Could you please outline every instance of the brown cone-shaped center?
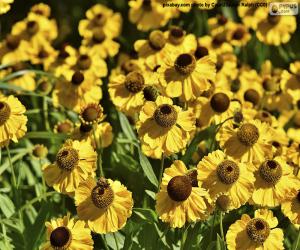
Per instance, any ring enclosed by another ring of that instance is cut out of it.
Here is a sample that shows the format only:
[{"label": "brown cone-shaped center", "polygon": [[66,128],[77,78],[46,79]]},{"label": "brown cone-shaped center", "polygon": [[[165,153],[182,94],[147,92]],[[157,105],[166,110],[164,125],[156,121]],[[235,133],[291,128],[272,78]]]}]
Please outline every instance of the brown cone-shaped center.
[{"label": "brown cone-shaped center", "polygon": [[300,192],[299,190],[296,197],[298,202],[300,203]]},{"label": "brown cone-shaped center", "polygon": [[221,194],[223,195],[218,196],[218,198],[216,200],[216,205],[220,211],[226,212],[229,208],[231,201],[230,202],[230,197],[227,195]]},{"label": "brown cone-shaped center", "polygon": [[93,19],[93,21],[94,25],[98,26],[102,26],[106,23],[107,19],[106,16],[101,13],[98,13]]},{"label": "brown cone-shaped center", "polygon": [[89,69],[92,63],[92,62],[89,56],[87,55],[80,55],[77,61],[77,65],[79,69],[84,70],[85,70]]},{"label": "brown cone-shaped center", "polygon": [[59,227],[58,227],[51,232],[50,239],[51,246],[55,249],[60,250],[67,249],[71,242],[72,238],[72,237],[71,233],[69,229],[63,226]]},{"label": "brown cone-shaped center", "polygon": [[151,0],[143,0],[142,6],[144,10],[151,11],[152,9]]},{"label": "brown cone-shaped center", "polygon": [[106,36],[103,30],[104,29],[96,29],[95,31],[94,29],[92,40],[93,38],[94,43],[99,43],[99,44],[103,42],[105,40]]},{"label": "brown cone-shaped center", "polygon": [[143,94],[145,99],[148,101],[152,101],[154,102],[159,95],[159,91],[153,86],[146,86],[143,90]]},{"label": "brown cone-shaped center", "polygon": [[177,112],[173,106],[168,104],[163,104],[159,106],[158,106],[155,111],[153,116],[154,118],[154,119],[158,125],[165,128],[169,128],[176,124],[177,118]]},{"label": "brown cone-shaped center", "polygon": [[43,59],[48,57],[49,55],[49,53],[43,49],[39,51],[38,56],[40,59]]},{"label": "brown cone-shaped center", "polygon": [[300,100],[297,100],[296,105],[299,110],[300,110]]},{"label": "brown cone-shaped center", "polygon": [[73,75],[72,74],[72,78],[71,80],[72,84],[76,85],[77,86],[81,84],[84,80],[84,75],[79,71],[75,71]]},{"label": "brown cone-shaped center", "polygon": [[80,132],[84,133],[88,133],[92,130],[93,126],[91,125],[85,124],[81,124],[79,129],[80,131]]},{"label": "brown cone-shaped center", "polygon": [[59,53],[59,55],[58,55],[60,59],[65,59],[71,55],[66,51],[66,45],[64,45],[60,48]]},{"label": "brown cone-shaped center", "polygon": [[169,39],[172,44],[177,45],[181,44],[182,43],[184,39],[185,33],[183,29],[177,26],[172,26],[174,27],[171,27],[169,34]]},{"label": "brown cone-shaped center", "polygon": [[156,30],[154,31],[152,31],[149,36],[149,44],[153,50],[158,50],[158,51],[165,47],[166,41],[166,40],[162,31]]},{"label": "brown cone-shaped center", "polygon": [[298,128],[300,128],[300,111],[297,111],[293,119],[294,126]]},{"label": "brown cone-shaped center", "polygon": [[175,201],[180,202],[187,200],[190,195],[192,191],[192,185],[190,179],[186,176],[174,176],[169,182],[167,186],[167,191],[170,198]]},{"label": "brown cone-shaped center", "polygon": [[253,146],[257,141],[259,137],[259,132],[258,128],[254,125],[249,123],[246,123],[242,125],[237,132],[237,137],[240,142],[246,146]]},{"label": "brown cone-shaped center", "polygon": [[240,79],[238,79],[234,80],[231,84],[231,90],[234,94],[235,93],[240,89],[241,84],[239,80]]},{"label": "brown cone-shaped center", "polygon": [[282,168],[278,162],[274,160],[267,160],[260,166],[259,171],[261,178],[269,184],[275,185],[280,179],[282,175]]},{"label": "brown cone-shaped center", "polygon": [[222,56],[218,56],[217,59],[216,68],[217,72],[221,70],[222,69],[224,65],[224,61]]},{"label": "brown cone-shaped center", "polygon": [[270,229],[269,225],[264,219],[260,218],[253,218],[247,223],[246,228],[247,235],[248,235],[250,239],[256,243],[262,244],[268,237],[270,233]]},{"label": "brown cone-shaped center", "polygon": [[257,119],[263,122],[265,122],[269,124],[270,125],[272,125],[272,118],[270,113],[266,111],[260,111],[255,115],[254,119]]},{"label": "brown cone-shaped center", "polygon": [[197,171],[198,170],[194,169],[190,171],[186,174],[186,175],[190,180],[192,187],[198,187],[197,172]]},{"label": "brown cone-shaped center", "polygon": [[230,160],[224,160],[224,161],[220,163],[217,167],[217,175],[219,179],[222,183],[227,184],[227,185],[232,184],[238,180],[240,173],[240,171],[238,165],[234,162]]},{"label": "brown cone-shaped center", "polygon": [[11,112],[11,110],[9,106],[6,102],[0,102],[0,126],[1,126],[9,119]]},{"label": "brown cone-shaped center", "polygon": [[223,15],[219,15],[218,18],[218,24],[221,25],[225,25],[228,21],[228,19]]},{"label": "brown cone-shaped center", "polygon": [[18,48],[19,45],[21,40],[19,36],[11,35],[9,34],[6,38],[6,43],[7,47],[11,50],[16,50],[14,49]]},{"label": "brown cone-shaped center", "polygon": [[280,156],[282,153],[283,148],[282,147],[280,143],[276,141],[273,141],[272,143],[272,147],[273,145],[276,149],[276,151],[274,155],[275,156]]},{"label": "brown cone-shaped center", "polygon": [[57,128],[57,132],[60,133],[70,133],[72,129],[72,124],[70,122],[66,121],[64,122],[63,122],[59,124],[58,124]]},{"label": "brown cone-shaped center", "polygon": [[26,29],[29,34],[32,35],[36,34],[39,30],[39,26],[37,22],[35,21],[29,21],[28,23],[27,21]]},{"label": "brown cone-shaped center", "polygon": [[260,97],[259,93],[256,90],[252,89],[248,89],[244,94],[244,99],[249,102],[250,102],[254,105],[257,105],[259,103]]},{"label": "brown cone-shaped center", "polygon": [[114,193],[108,182],[105,178],[101,177],[98,181],[96,186],[93,189],[91,194],[91,198],[95,206],[101,209],[105,209],[108,208],[113,201],[114,199]]},{"label": "brown cone-shaped center", "polygon": [[125,88],[130,92],[134,94],[138,93],[139,92],[143,89],[145,82],[145,80],[142,74],[136,71],[135,71],[128,73],[126,76],[124,84],[125,84]]},{"label": "brown cone-shaped center", "polygon": [[213,95],[210,101],[210,104],[212,108],[215,112],[219,112],[220,113],[224,112],[228,109],[230,104],[230,100],[228,96],[226,94],[222,93],[217,93]]},{"label": "brown cone-shaped center", "polygon": [[280,15],[269,15],[268,18],[268,23],[272,25],[275,25],[279,23],[281,18]]},{"label": "brown cone-shaped center", "polygon": [[244,37],[245,33],[245,31],[242,27],[238,27],[240,28],[237,28],[233,34],[233,39],[236,40],[240,40]]},{"label": "brown cone-shaped center", "polygon": [[79,155],[77,150],[71,147],[67,146],[60,149],[56,156],[56,161],[59,168],[66,171],[70,171],[74,169],[77,165],[79,161]]},{"label": "brown cone-shaped center", "polygon": [[242,112],[240,111],[238,111],[234,113],[234,115],[233,119],[235,123],[241,123],[243,121],[244,117]]},{"label": "brown cone-shaped center", "polygon": [[133,63],[130,59],[129,61],[126,61],[122,63],[121,68],[125,73],[126,74],[130,73],[131,72],[140,70],[140,68],[137,64]]},{"label": "brown cone-shaped center", "polygon": [[269,91],[277,91],[279,86],[274,79],[270,78],[268,78],[263,81],[263,86],[264,90]]},{"label": "brown cone-shaped center", "polygon": [[95,104],[89,104],[82,110],[81,115],[82,119],[86,122],[89,123],[93,123],[97,122],[97,121],[102,115],[102,110],[100,106]]},{"label": "brown cone-shaped center", "polygon": [[195,57],[191,54],[186,53],[178,56],[175,61],[174,66],[177,72],[183,75],[188,75],[192,73],[196,67],[196,61]]},{"label": "brown cone-shaped center", "polygon": [[207,48],[203,46],[198,46],[194,54],[195,58],[198,60],[203,57],[208,55],[209,53]]},{"label": "brown cone-shaped center", "polygon": [[213,38],[212,43],[212,44],[214,47],[218,47],[222,45],[226,40],[224,35],[222,34],[218,34]]}]

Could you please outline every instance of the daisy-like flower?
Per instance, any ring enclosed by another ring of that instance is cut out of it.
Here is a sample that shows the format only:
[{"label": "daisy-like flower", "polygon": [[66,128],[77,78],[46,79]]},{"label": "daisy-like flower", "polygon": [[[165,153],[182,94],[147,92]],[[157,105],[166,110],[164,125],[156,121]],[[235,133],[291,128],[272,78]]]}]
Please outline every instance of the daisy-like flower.
[{"label": "daisy-like flower", "polygon": [[295,31],[297,26],[296,21],[296,17],[291,15],[270,15],[268,8],[259,8],[257,11],[257,16],[259,21],[257,24],[256,36],[260,41],[269,45],[273,45],[278,46],[281,44],[286,43],[290,40],[291,36]]},{"label": "daisy-like flower", "polygon": [[46,238],[46,242],[41,246],[41,250],[62,250],[60,249],[77,250],[82,249],[89,250],[93,250],[94,243],[91,234],[91,230],[85,227],[85,222],[78,220],[77,221],[73,218],[70,218],[70,214],[62,218],[52,219],[51,221],[44,223],[47,229]]},{"label": "daisy-like flower", "polygon": [[132,193],[123,185],[118,181],[114,181],[110,179],[101,178],[96,182],[91,176],[87,180],[81,183],[75,192],[75,204],[77,208],[78,217],[86,222],[89,228],[93,231],[101,234],[115,232],[124,227],[128,218],[131,216],[133,204]]},{"label": "daisy-like flower", "polygon": [[300,186],[300,179],[293,175],[292,169],[288,166],[284,159],[280,157],[275,157],[274,159],[265,161],[258,166],[254,174],[256,179],[255,184],[254,182],[255,189],[252,196],[252,200],[255,204],[263,206],[274,207],[279,205],[285,198],[287,194],[296,189]]},{"label": "daisy-like flower", "polygon": [[272,151],[272,146],[270,143],[272,134],[271,133],[268,124],[262,123],[258,120],[252,120],[247,122],[242,123],[239,128],[234,128],[233,123],[227,122],[220,130],[218,136],[218,140],[222,149],[224,150],[225,154],[236,159],[238,159],[242,162],[246,162],[261,163],[267,158],[271,157]]},{"label": "daisy-like flower", "polygon": [[29,15],[31,15],[31,14],[43,16],[49,18],[51,14],[51,10],[50,6],[44,3],[39,3],[34,5],[30,8],[30,12]]},{"label": "daisy-like flower", "polygon": [[298,166],[300,166],[300,143],[296,142],[294,142],[287,148],[286,155],[287,159],[294,164]]},{"label": "daisy-like flower", "polygon": [[10,10],[11,6],[10,5],[15,1],[13,0],[0,0],[0,15],[1,15],[8,12]]},{"label": "daisy-like flower", "polygon": [[283,71],[281,76],[282,78],[281,82],[281,86],[283,90],[298,90],[300,87],[300,61],[296,61],[292,63],[291,63],[289,67],[289,72],[286,70]]},{"label": "daisy-like flower", "polygon": [[96,124],[100,122],[106,117],[103,112],[103,108],[100,104],[92,103],[88,103],[88,104],[82,107],[80,114],[80,119],[83,124],[90,125]]},{"label": "daisy-like flower", "polygon": [[231,44],[226,41],[226,34],[223,30],[222,32],[218,32],[212,36],[208,35],[201,37],[198,40],[198,44],[208,49],[208,51],[212,52],[216,54],[231,53],[233,52],[233,48]]},{"label": "daisy-like flower", "polygon": [[94,31],[99,30],[103,30],[105,36],[110,38],[114,38],[119,36],[121,32],[122,22],[122,17],[120,13],[115,13],[110,9],[105,6],[100,4],[96,4],[86,11],[86,19],[81,20],[78,27],[79,33],[83,38],[92,39]]},{"label": "daisy-like flower", "polygon": [[40,144],[36,144],[33,149],[32,152],[32,154],[35,158],[40,159],[46,158],[47,154],[48,154],[48,150],[47,147],[43,146],[45,145]]},{"label": "daisy-like flower", "polygon": [[147,155],[156,158],[160,158],[163,154],[167,156],[180,151],[186,146],[190,138],[190,134],[195,128],[195,118],[191,110],[184,111],[178,106],[174,105],[171,99],[162,96],[158,96],[155,102],[147,101],[141,110],[137,127],[138,127],[138,134],[141,140],[143,152]]},{"label": "daisy-like flower", "polygon": [[255,167],[250,163],[241,163],[232,159],[227,157],[221,150],[217,150],[204,157],[197,165],[198,177],[199,185],[204,188],[207,189],[212,199],[214,200],[220,195],[225,192],[231,201],[234,208],[238,208],[243,205],[251,198],[254,187],[254,183],[255,179],[253,173],[249,169]]},{"label": "daisy-like flower", "polygon": [[288,194],[286,198],[281,204],[281,210],[284,215],[288,217],[293,224],[300,224],[300,187],[299,185],[298,189],[294,190],[289,194]]},{"label": "daisy-like flower", "polygon": [[84,181],[90,176],[94,176],[95,174],[97,155],[93,148],[89,142],[81,142],[77,141],[67,140],[57,153],[55,163],[48,165],[43,168],[43,174],[47,184],[53,187],[56,191],[73,196],[75,191],[78,187],[80,182]]},{"label": "daisy-like flower", "polygon": [[233,45],[234,46],[243,47],[241,46],[246,46],[246,45],[249,41],[251,39],[251,35],[248,30],[248,29],[245,25],[241,24],[231,23],[227,26],[226,36],[227,34],[227,41]]},{"label": "daisy-like flower", "polygon": [[215,58],[211,56],[205,56],[197,60],[193,54],[185,53],[177,56],[177,57],[172,54],[170,54],[166,60],[166,64],[158,69],[158,71],[160,74],[160,81],[162,86],[166,88],[166,92],[167,96],[172,97],[181,97],[185,101],[193,100],[202,95],[202,93],[210,88],[211,84],[215,79],[216,73]]},{"label": "daisy-like flower", "polygon": [[68,119],[61,121],[57,123],[54,127],[54,129],[53,129],[55,133],[61,133],[68,134],[72,133],[74,128],[74,124]]},{"label": "daisy-like flower", "polygon": [[240,220],[238,220],[230,226],[227,232],[226,237],[227,246],[228,250],[236,250],[249,249],[258,250],[262,249],[271,250],[284,250],[283,239],[284,235],[282,229],[275,228],[278,224],[277,218],[273,216],[273,212],[269,210],[265,209],[260,209],[255,211],[255,215],[252,219],[248,214],[243,214]]},{"label": "daisy-like flower", "polygon": [[15,97],[11,95],[7,97],[5,96],[0,96],[0,147],[7,146],[11,139],[14,143],[19,141],[17,140],[24,136],[27,130],[27,126],[26,126],[28,119],[24,114],[26,110],[22,103]]},{"label": "daisy-like flower", "polygon": [[174,11],[173,11],[169,9],[164,9],[161,3],[158,2],[154,0],[140,0],[134,1],[130,0],[129,3],[130,10],[129,11],[129,20],[133,23],[137,25],[137,29],[144,31],[147,31],[151,29],[155,29],[164,26],[173,15]]},{"label": "daisy-like flower", "polygon": [[182,161],[176,160],[170,167],[165,169],[159,192],[156,196],[156,210],[161,220],[170,224],[170,226],[174,228],[179,227],[179,228],[183,227],[186,222],[193,222],[206,219],[209,214],[210,208],[210,198],[206,190],[198,186],[197,177],[197,171],[195,170],[188,171],[185,165]]}]

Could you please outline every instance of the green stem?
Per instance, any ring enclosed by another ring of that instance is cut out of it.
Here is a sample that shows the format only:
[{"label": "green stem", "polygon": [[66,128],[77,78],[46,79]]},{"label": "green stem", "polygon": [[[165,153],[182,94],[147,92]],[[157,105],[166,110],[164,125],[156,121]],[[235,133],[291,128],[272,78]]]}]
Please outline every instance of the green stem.
[{"label": "green stem", "polygon": [[43,111],[45,126],[46,131],[50,131],[50,128],[48,116],[48,104],[46,98],[43,98]]},{"label": "green stem", "polygon": [[224,233],[223,226],[223,213],[224,212],[220,211],[220,229],[221,237],[224,243],[225,243]]},{"label": "green stem", "polygon": [[116,246],[116,249],[119,250],[119,246],[117,241],[116,234],[114,232],[113,234]]},{"label": "green stem", "polygon": [[185,243],[187,236],[188,229],[189,225],[186,229],[184,226],[183,231],[184,229],[181,240],[180,249],[183,250],[184,248]]},{"label": "green stem", "polygon": [[10,153],[9,148],[10,147],[6,146],[7,154],[8,154],[9,164],[11,169],[13,181],[13,186],[17,189],[18,189],[17,185],[16,176],[14,170],[14,168],[12,162]]},{"label": "green stem", "polygon": [[210,241],[208,242],[211,242],[213,238],[213,233],[215,221],[216,215],[216,213],[214,213],[213,217],[213,221],[210,232]]},{"label": "green stem", "polygon": [[[45,181],[45,179],[42,173],[42,178],[43,192],[44,196],[47,192],[47,187]],[[42,161],[43,160],[39,159],[40,167],[41,170],[42,168]],[[45,202],[47,199],[45,196],[44,198]]]},{"label": "green stem", "polygon": [[164,169],[164,163],[165,157],[163,153],[161,161],[160,170],[158,184],[158,191],[159,189],[162,178]]},{"label": "green stem", "polygon": [[300,229],[299,229],[297,238],[296,243],[293,249],[294,250],[298,250],[298,246],[300,239]]},{"label": "green stem", "polygon": [[[98,164],[99,172],[100,177],[104,177],[104,173],[102,165],[102,145],[101,141],[100,142],[100,146],[96,136],[95,128],[93,125],[93,135],[96,146],[97,151],[98,155],[97,160]],[[100,139],[101,140],[101,135],[100,137],[99,141]]]},{"label": "green stem", "polygon": [[51,196],[55,194],[57,194],[57,192],[53,191],[46,193],[40,196],[36,197],[28,202],[19,209],[20,213],[21,212],[27,208],[28,206],[32,205],[37,202],[38,202],[45,197]]}]

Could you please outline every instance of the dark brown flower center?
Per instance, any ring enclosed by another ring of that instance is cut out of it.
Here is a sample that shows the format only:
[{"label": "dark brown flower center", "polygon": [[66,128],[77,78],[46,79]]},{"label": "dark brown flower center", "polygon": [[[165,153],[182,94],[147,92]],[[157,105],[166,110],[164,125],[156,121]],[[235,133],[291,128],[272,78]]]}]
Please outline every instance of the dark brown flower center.
[{"label": "dark brown flower center", "polygon": [[259,103],[260,97],[259,93],[256,90],[252,89],[248,89],[244,94],[244,99],[249,102],[250,102],[254,105],[257,105]]},{"label": "dark brown flower center", "polygon": [[32,152],[33,155],[38,158],[45,158],[47,156],[48,152],[47,148],[45,146],[41,145],[35,145],[35,146]]},{"label": "dark brown flower center", "polygon": [[12,66],[12,71],[15,72],[23,70],[27,68],[27,67],[26,63],[23,62],[19,62],[13,65]]},{"label": "dark brown flower center", "polygon": [[98,181],[96,186],[93,189],[91,194],[91,198],[95,206],[101,209],[106,209],[110,206],[114,199],[114,193],[108,182],[105,178],[101,177]]},{"label": "dark brown flower center", "polygon": [[234,80],[231,84],[231,90],[234,94],[235,93],[240,89],[241,85],[240,81],[241,80],[238,79]]},{"label": "dark brown flower center", "polygon": [[300,128],[300,111],[297,111],[293,119],[293,124],[294,122],[295,127]]},{"label": "dark brown flower center", "polygon": [[259,171],[261,178],[269,184],[275,185],[280,179],[282,175],[282,168],[278,162],[274,160],[267,160],[260,166]]},{"label": "dark brown flower center", "polygon": [[143,89],[145,82],[144,78],[142,74],[136,71],[135,71],[128,73],[126,76],[124,84],[125,84],[125,88],[130,92],[134,94],[138,93],[139,92]]},{"label": "dark brown flower center", "polygon": [[270,15],[269,14],[268,19],[269,24],[274,25],[278,24],[279,23],[281,18],[280,15]]},{"label": "dark brown flower center", "polygon": [[37,22],[35,21],[29,21],[28,23],[27,21],[26,29],[29,34],[32,35],[36,34],[39,30],[39,26]]},{"label": "dark brown flower center", "polygon": [[160,50],[165,47],[166,41],[166,40],[162,31],[156,30],[154,31],[152,31],[149,36],[149,45],[150,45],[152,49],[159,51]]},{"label": "dark brown flower center", "polygon": [[57,128],[57,132],[60,133],[70,133],[73,127],[71,123],[67,121],[66,121],[64,122],[63,122],[59,124],[58,124]]},{"label": "dark brown flower center", "polygon": [[151,11],[152,9],[151,0],[143,0],[142,6],[144,10]]},{"label": "dark brown flower center", "polygon": [[196,60],[194,56],[186,53],[187,54],[182,54],[177,57],[175,61],[174,66],[177,72],[183,75],[189,75],[193,72],[196,67]]},{"label": "dark brown flower center", "polygon": [[43,49],[39,51],[38,56],[40,59],[44,59],[48,57],[49,55],[49,53]]},{"label": "dark brown flower center", "polygon": [[192,187],[198,187],[197,172],[197,171],[198,170],[194,169],[190,171],[186,174],[186,175],[190,180]]},{"label": "dark brown flower center", "polygon": [[75,71],[73,75],[72,74],[72,78],[71,80],[72,84],[76,85],[77,86],[81,84],[84,80],[84,75],[79,71]]},{"label": "dark brown flower center", "polygon": [[242,112],[240,111],[238,111],[234,113],[233,119],[235,123],[241,123],[243,121],[244,117]]},{"label": "dark brown flower center", "polygon": [[299,110],[300,110],[300,100],[297,100],[296,105]]},{"label": "dark brown flower center", "polygon": [[219,71],[222,69],[224,65],[224,61],[222,56],[219,56],[217,57],[216,70]]},{"label": "dark brown flower center", "polygon": [[126,61],[122,63],[121,68],[125,73],[126,74],[130,73],[131,72],[140,70],[140,68],[137,64],[133,63],[130,59],[129,61]]},{"label": "dark brown flower center", "polygon": [[277,91],[279,86],[278,83],[275,82],[274,79],[270,78],[266,78],[265,80],[264,78],[263,85],[264,90],[269,91]]},{"label": "dark brown flower center", "polygon": [[213,38],[212,43],[212,44],[214,47],[218,47],[222,45],[226,40],[225,36],[223,35],[225,34],[218,34]]},{"label": "dark brown flower center", "polygon": [[79,130],[81,131],[79,132],[85,133],[89,133],[92,129],[93,128],[92,125],[85,124],[81,124]]},{"label": "dark brown flower center", "polygon": [[169,182],[167,186],[167,191],[170,198],[174,201],[181,202],[187,200],[190,195],[192,191],[192,185],[190,179],[186,176],[174,176]]},{"label": "dark brown flower center", "polygon": [[102,110],[101,106],[94,104],[89,104],[82,110],[81,115],[81,117],[84,122],[89,123],[95,123],[101,118],[102,114]]},{"label": "dark brown flower center", "polygon": [[270,113],[266,111],[258,111],[254,118],[255,119],[257,119],[263,122],[265,122],[269,124],[270,125],[272,125],[272,117]]},{"label": "dark brown flower center", "polygon": [[65,59],[70,56],[68,52],[66,50],[66,45],[65,45],[61,47],[59,51],[59,56],[58,54],[59,58],[64,59]]},{"label": "dark brown flower center", "polygon": [[71,242],[72,238],[72,237],[71,233],[69,229],[63,226],[59,227],[58,227],[51,232],[50,238],[50,242],[52,247],[57,250],[62,250],[67,249]]},{"label": "dark brown flower center", "polygon": [[93,42],[96,43],[100,44],[101,43],[105,40],[106,36],[103,30],[104,29],[96,29],[95,31],[94,29],[92,40],[93,38]]},{"label": "dark brown flower center", "polygon": [[93,21],[94,25],[99,26],[103,26],[106,22],[107,19],[106,16],[101,13],[98,13],[93,19]]},{"label": "dark brown flower center", "polygon": [[298,202],[300,203],[300,192],[299,190],[296,197]]},{"label": "dark brown flower center", "polygon": [[11,112],[11,110],[9,106],[6,102],[0,102],[0,126],[4,125],[7,120],[9,119]]},{"label": "dark brown flower center", "polygon": [[218,24],[221,25],[225,25],[228,21],[228,19],[223,15],[219,15],[218,18]]},{"label": "dark brown flower center", "polygon": [[278,156],[282,154],[282,149],[283,151],[281,144],[279,142],[275,141],[272,142],[272,147],[273,145],[276,149],[276,151],[274,155],[274,156]]},{"label": "dark brown flower center", "polygon": [[242,27],[238,27],[240,28],[237,28],[233,34],[233,39],[236,40],[241,40],[244,36],[246,32],[245,31]]},{"label": "dark brown flower center", "polygon": [[80,55],[77,61],[77,65],[79,69],[84,70],[85,70],[89,69],[92,63],[92,62],[89,56],[87,55]]},{"label": "dark brown flower center", "polygon": [[177,45],[181,44],[182,43],[184,39],[185,33],[183,29],[177,26],[172,26],[174,27],[171,27],[169,35],[169,39],[172,44]]},{"label": "dark brown flower center", "polygon": [[206,47],[202,46],[198,46],[194,54],[195,58],[198,60],[203,57],[208,55],[208,49]]},{"label": "dark brown flower center", "polygon": [[220,163],[217,167],[217,175],[220,181],[225,184],[229,185],[232,184],[238,180],[240,173],[240,171],[238,165],[234,162],[230,160],[224,160],[224,161]]},{"label": "dark brown flower center", "polygon": [[77,150],[71,147],[67,146],[60,149],[56,156],[56,161],[59,168],[66,171],[72,171],[77,165],[79,161],[79,155]]},{"label": "dark brown flower center", "polygon": [[21,40],[19,36],[12,35],[8,35],[6,38],[6,43],[7,47],[11,50],[16,50],[14,49],[18,48],[19,45]]},{"label": "dark brown flower center", "polygon": [[249,238],[256,243],[262,244],[268,237],[270,233],[270,229],[269,225],[264,219],[258,218],[254,218],[249,221],[246,226],[246,231]]},{"label": "dark brown flower center", "polygon": [[222,93],[217,93],[213,95],[210,101],[210,104],[213,110],[220,113],[224,112],[228,109],[230,104],[230,100],[228,96],[226,94]]},{"label": "dark brown flower center", "polygon": [[253,146],[257,141],[259,137],[259,132],[258,128],[254,125],[249,123],[246,123],[242,125],[237,132],[237,137],[240,142],[246,146]]},{"label": "dark brown flower center", "polygon": [[154,102],[159,95],[159,91],[153,86],[146,86],[143,90],[143,94],[145,99],[148,101],[152,101]]},{"label": "dark brown flower center", "polygon": [[155,111],[153,116],[154,118],[154,119],[158,125],[165,128],[169,128],[176,124],[177,118],[177,112],[173,106],[168,104],[163,104],[159,106],[158,106]]},{"label": "dark brown flower center", "polygon": [[231,201],[230,202],[230,197],[227,195],[221,194],[223,195],[218,196],[218,198],[216,200],[216,205],[218,209],[224,212],[226,212],[228,209],[230,205]]}]

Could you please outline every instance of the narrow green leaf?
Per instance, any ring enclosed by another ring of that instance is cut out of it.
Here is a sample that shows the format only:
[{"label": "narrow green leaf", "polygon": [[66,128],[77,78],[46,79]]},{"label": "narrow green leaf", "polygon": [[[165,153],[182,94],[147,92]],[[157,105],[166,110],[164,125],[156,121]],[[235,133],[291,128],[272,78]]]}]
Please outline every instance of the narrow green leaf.
[{"label": "narrow green leaf", "polygon": [[146,194],[150,196],[154,201],[155,199],[155,194],[156,196],[155,192],[149,190],[145,190]]},{"label": "narrow green leaf", "polygon": [[133,212],[139,217],[143,220],[147,221],[145,222],[149,222],[151,223],[156,222],[158,221],[156,213],[152,210],[151,209],[141,208],[134,208]]},{"label": "narrow green leaf", "polygon": [[122,130],[128,139],[130,139],[134,141],[138,140],[137,139],[137,138],[127,118],[123,113],[119,112],[118,112],[120,123]]},{"label": "narrow green leaf", "polygon": [[32,139],[36,138],[43,139],[60,139],[62,140],[67,139],[68,135],[59,133],[56,133],[44,131],[37,131],[35,132],[29,132],[25,134],[25,138],[29,138]]},{"label": "narrow green leaf", "polygon": [[0,194],[0,208],[6,218],[10,218],[14,213],[15,212],[15,208],[14,204],[7,195]]},{"label": "narrow green leaf", "polygon": [[158,181],[156,176],[149,161],[147,157],[142,153],[140,148],[138,148],[139,158],[140,163],[143,170],[145,174],[148,179],[153,185],[157,187],[158,185]]}]

